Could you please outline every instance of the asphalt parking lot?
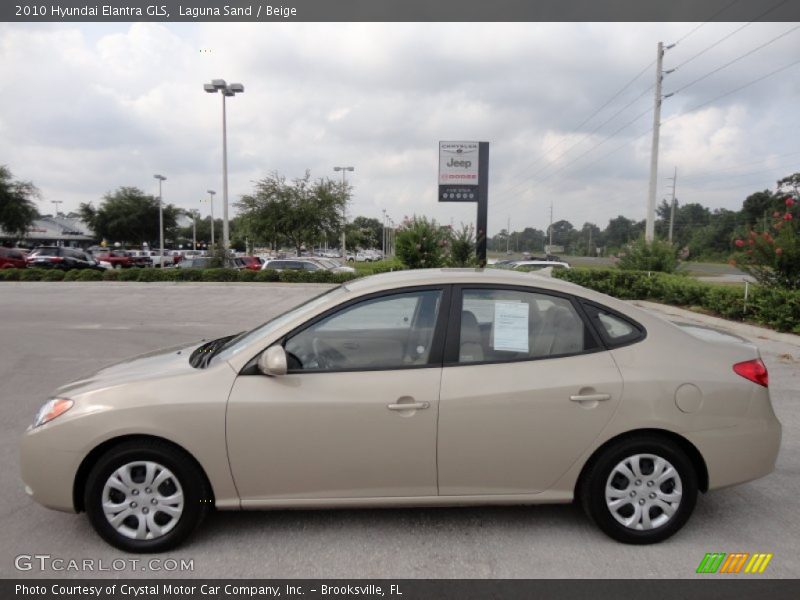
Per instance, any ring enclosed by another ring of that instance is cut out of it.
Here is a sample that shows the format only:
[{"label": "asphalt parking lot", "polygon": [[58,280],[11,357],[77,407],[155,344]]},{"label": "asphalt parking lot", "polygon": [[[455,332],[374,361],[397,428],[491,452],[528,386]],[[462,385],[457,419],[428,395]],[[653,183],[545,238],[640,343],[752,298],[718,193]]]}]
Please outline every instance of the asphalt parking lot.
[{"label": "asphalt parking lot", "polygon": [[[608,539],[574,506],[487,508],[255,512],[214,514],[184,547],[159,559],[192,559],[194,571],[171,574],[178,577],[358,578],[362,577],[503,578],[560,577],[656,578],[691,577],[706,552],[770,552],[775,555],[763,577],[797,577],[800,573],[800,527],[797,514],[800,478],[800,337],[767,338],[748,329],[747,334],[758,344],[769,369],[773,403],[784,428],[782,447],[776,471],[762,480],[701,496],[693,518],[679,534],[657,546],[628,547]],[[14,567],[17,555],[47,554],[54,558],[103,561],[135,558],[108,546],[95,534],[84,516],[45,510],[26,497],[19,476],[17,442],[40,405],[56,387],[127,357],[162,347],[233,333],[250,327],[329,287],[324,285],[270,284],[0,283],[0,432],[0,577],[164,577],[165,573],[142,571],[142,566],[109,572],[63,572],[35,567],[21,572]]]}]

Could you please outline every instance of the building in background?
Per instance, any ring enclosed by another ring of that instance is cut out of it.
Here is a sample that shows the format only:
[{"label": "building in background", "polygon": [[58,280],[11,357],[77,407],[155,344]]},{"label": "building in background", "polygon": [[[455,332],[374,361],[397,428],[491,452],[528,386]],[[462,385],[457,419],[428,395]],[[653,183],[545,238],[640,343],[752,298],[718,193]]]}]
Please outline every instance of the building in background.
[{"label": "building in background", "polygon": [[84,222],[73,212],[66,215],[60,214],[56,216],[43,216],[35,220],[29,228],[26,235],[20,239],[17,235],[11,234],[0,229],[0,244],[25,247],[32,247],[42,245],[52,245],[78,247],[85,248],[94,244],[97,240],[94,234]]}]

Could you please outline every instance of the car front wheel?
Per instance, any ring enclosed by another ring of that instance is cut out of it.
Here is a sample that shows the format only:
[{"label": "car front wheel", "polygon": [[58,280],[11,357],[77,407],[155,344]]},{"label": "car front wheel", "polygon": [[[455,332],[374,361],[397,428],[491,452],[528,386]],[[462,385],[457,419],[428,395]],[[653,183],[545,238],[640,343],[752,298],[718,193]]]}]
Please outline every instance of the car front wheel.
[{"label": "car front wheel", "polygon": [[162,552],[176,547],[192,533],[209,509],[211,495],[204,476],[194,461],[182,451],[160,441],[131,441],[115,447],[101,457],[90,472],[85,490],[85,508],[90,521],[100,536],[113,546],[128,552]]},{"label": "car front wheel", "polygon": [[623,543],[646,544],[660,542],[677,532],[688,520],[695,506],[698,488],[696,472],[690,460],[679,446],[666,439],[642,437],[624,439],[604,450],[586,473],[581,490],[581,501],[586,512],[607,535]]}]

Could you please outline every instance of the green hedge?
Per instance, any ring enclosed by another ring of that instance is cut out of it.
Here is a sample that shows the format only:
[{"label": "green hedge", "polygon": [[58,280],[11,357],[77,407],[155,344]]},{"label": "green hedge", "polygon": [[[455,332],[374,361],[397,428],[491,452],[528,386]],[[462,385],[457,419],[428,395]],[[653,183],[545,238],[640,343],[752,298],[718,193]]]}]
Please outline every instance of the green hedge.
[{"label": "green hedge", "polygon": [[362,274],[346,273],[333,273],[329,271],[279,271],[273,270],[257,271],[220,268],[198,269],[174,269],[140,268],[120,270],[112,269],[104,271],[75,269],[67,271],[52,269],[6,269],[0,270],[0,281],[133,281],[137,282],[192,281],[215,282],[276,282],[299,283],[342,283],[363,276]]},{"label": "green hedge", "polygon": [[703,283],[683,276],[633,271],[590,269],[565,269],[554,271],[554,276],[621,299],[632,299],[651,300],[679,306],[699,307],[728,319],[753,321],[786,332],[800,333],[800,292],[754,285],[750,287],[748,300],[745,306],[743,287]]}]

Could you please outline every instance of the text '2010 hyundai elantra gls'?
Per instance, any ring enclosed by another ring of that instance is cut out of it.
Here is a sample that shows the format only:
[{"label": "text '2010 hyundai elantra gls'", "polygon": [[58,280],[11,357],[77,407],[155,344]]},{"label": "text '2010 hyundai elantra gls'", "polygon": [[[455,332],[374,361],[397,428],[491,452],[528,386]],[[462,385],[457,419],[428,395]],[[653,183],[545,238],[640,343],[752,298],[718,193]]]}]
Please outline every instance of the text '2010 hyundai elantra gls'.
[{"label": "text '2010 hyundai elantra gls'", "polygon": [[210,509],[260,509],[564,503],[577,500],[605,534],[626,543],[653,543],[667,538],[687,523],[699,492],[748,481],[773,471],[782,432],[771,405],[766,370],[755,347],[737,340],[707,340],[619,300],[555,279],[505,270],[411,270],[364,278],[339,286],[248,332],[189,347],[146,355],[105,369],[90,378],[62,387],[42,408],[21,441],[22,476],[28,493],[44,506],[65,511],[85,511],[97,532],[112,545],[131,552],[161,552],[184,541]]}]

